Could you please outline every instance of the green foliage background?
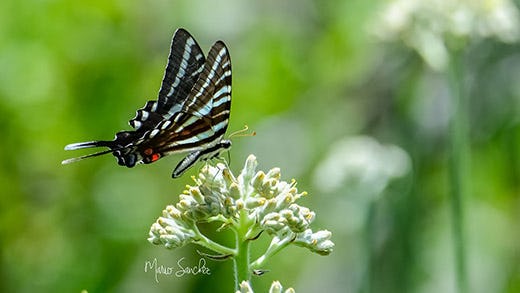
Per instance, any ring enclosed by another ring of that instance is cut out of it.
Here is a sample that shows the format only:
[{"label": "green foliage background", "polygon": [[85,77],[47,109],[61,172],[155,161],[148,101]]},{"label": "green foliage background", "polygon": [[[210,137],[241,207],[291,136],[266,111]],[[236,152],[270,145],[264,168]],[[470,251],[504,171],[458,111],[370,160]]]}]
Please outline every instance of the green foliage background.
[{"label": "green foliage background", "polygon": [[[233,63],[233,97],[230,132],[247,124],[258,133],[256,137],[234,139],[230,166],[238,171],[249,153],[256,154],[263,170],[280,166],[284,179],[297,178],[300,189],[309,191],[305,204],[317,213],[316,229],[331,229],[336,247],[331,256],[323,257],[292,246],[269,263],[269,273],[252,281],[258,292],[264,292],[273,279],[300,292],[452,292],[456,289],[449,209],[448,137],[445,83],[441,74],[430,71],[417,55],[398,45],[379,44],[368,29],[382,3],[358,0],[352,1],[122,1],[5,0],[0,5],[0,291],[5,292],[163,292],[233,292],[232,263],[207,261],[212,275],[176,278],[160,276],[157,284],[152,273],[144,273],[144,262],[156,258],[163,265],[174,266],[181,257],[194,266],[199,260],[195,245],[169,252],[146,241],[148,230],[166,205],[177,201],[177,197],[201,163],[179,180],[170,180],[171,170],[182,156],[169,156],[154,164],[129,169],[118,166],[110,155],[62,167],[61,160],[81,154],[62,150],[67,143],[97,139],[111,139],[116,131],[130,128],[126,123],[147,100],[156,99],[173,31],[182,26],[192,33],[206,53],[215,40],[223,39],[230,49]],[[471,292],[520,292],[520,115],[520,46],[503,44],[483,39],[470,47],[467,63],[472,81],[470,89],[470,120],[471,172],[466,175],[471,190],[464,203],[466,218],[466,251]],[[408,155],[409,170],[371,198],[371,188],[358,179],[333,189],[320,188],[320,166],[336,142],[359,135],[372,137],[382,144],[397,146]],[[256,252],[268,243],[266,238],[260,238]],[[215,234],[225,242],[226,235]]]}]

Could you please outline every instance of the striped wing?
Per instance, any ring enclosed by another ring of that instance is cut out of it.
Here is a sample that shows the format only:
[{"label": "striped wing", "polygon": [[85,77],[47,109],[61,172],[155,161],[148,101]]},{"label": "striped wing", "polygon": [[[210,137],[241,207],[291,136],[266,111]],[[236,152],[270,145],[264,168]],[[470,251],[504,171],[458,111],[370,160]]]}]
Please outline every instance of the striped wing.
[{"label": "striped wing", "polygon": [[208,55],[206,63],[200,77],[179,114],[175,119],[176,125],[175,133],[181,136],[185,134],[189,136],[179,138],[170,148],[169,152],[174,152],[180,148],[193,151],[178,163],[172,174],[173,179],[179,177],[189,168],[199,161],[213,158],[218,156],[220,152],[231,147],[231,141],[222,139],[228,125],[231,102],[231,61],[229,53],[224,43],[219,41],[212,46]]},{"label": "striped wing", "polygon": [[198,150],[210,148],[220,143],[227,129],[230,111],[231,101],[231,62],[228,50],[223,42],[219,41],[212,46],[201,74],[184,104],[182,108],[172,119],[161,122],[156,129],[161,129],[156,133],[156,137],[167,136],[167,141],[156,142],[162,146],[156,149],[159,153],[165,154]]},{"label": "striped wing", "polygon": [[179,112],[195,83],[198,79],[203,69],[205,58],[200,47],[192,36],[185,30],[181,28],[176,31],[172,40],[168,61],[157,101],[148,101],[145,106],[137,111],[136,116],[128,122],[136,131],[142,127],[146,130],[153,128],[161,121],[168,119],[178,112]]}]

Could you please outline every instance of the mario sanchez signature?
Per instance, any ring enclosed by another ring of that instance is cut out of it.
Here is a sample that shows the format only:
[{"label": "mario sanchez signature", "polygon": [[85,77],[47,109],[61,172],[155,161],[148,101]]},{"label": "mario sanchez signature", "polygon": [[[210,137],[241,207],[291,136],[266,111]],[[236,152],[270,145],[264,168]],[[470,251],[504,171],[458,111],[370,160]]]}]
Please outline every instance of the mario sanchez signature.
[{"label": "mario sanchez signature", "polygon": [[183,266],[182,262],[184,261],[185,257],[183,257],[177,261],[178,271],[174,267],[170,267],[163,265],[158,265],[158,261],[155,257],[153,261],[146,261],[144,267],[144,273],[153,270],[155,273],[155,282],[159,283],[158,279],[158,275],[170,275],[175,274],[176,277],[182,277],[189,274],[196,275],[200,274],[209,275],[211,274],[210,269],[206,265],[206,261],[204,258],[200,258],[198,264],[195,266]]}]

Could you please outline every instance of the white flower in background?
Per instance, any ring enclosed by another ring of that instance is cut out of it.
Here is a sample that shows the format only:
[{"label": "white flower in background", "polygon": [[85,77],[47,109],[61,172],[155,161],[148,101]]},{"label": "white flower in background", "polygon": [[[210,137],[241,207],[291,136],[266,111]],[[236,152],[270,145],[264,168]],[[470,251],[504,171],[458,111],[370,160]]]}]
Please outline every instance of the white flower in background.
[{"label": "white flower in background", "polygon": [[332,145],[329,152],[317,168],[314,177],[315,185],[321,190],[325,192],[333,192],[346,185],[350,187],[354,184],[367,193],[376,196],[381,193],[392,179],[404,176],[410,169],[410,159],[407,153],[397,146],[391,145],[382,145],[373,138],[365,136],[359,136],[342,139]]},{"label": "white flower in background", "polygon": [[443,70],[448,63],[449,39],[463,39],[495,38],[505,43],[517,42],[520,38],[520,17],[516,6],[510,0],[396,0],[390,2],[380,14],[372,30],[379,39],[387,41],[402,40],[405,44],[418,52],[429,66],[436,70]]}]

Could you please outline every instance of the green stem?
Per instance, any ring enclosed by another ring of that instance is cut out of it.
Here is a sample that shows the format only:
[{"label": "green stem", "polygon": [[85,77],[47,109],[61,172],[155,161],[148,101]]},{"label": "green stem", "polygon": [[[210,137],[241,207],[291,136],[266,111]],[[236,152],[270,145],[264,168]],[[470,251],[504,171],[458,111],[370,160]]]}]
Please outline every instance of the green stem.
[{"label": "green stem", "polygon": [[251,268],[253,269],[257,269],[262,268],[262,266],[266,263],[268,259],[277,253],[288,245],[292,242],[293,238],[289,237],[287,237],[279,241],[274,241],[278,238],[275,238],[271,244],[266,252],[261,256],[251,263]]},{"label": "green stem", "polygon": [[247,238],[247,234],[250,225],[247,213],[244,209],[240,211],[239,225],[236,230],[236,255],[233,260],[234,262],[235,288],[235,290],[239,290],[239,284],[243,281],[250,281],[251,271],[249,265],[250,257],[249,250],[249,246],[250,242]]},{"label": "green stem", "polygon": [[223,255],[234,255],[238,252],[236,250],[222,245],[218,243],[211,240],[201,233],[196,225],[194,225],[193,229],[197,234],[198,238],[200,239],[194,243],[196,243],[213,251],[219,253]]},{"label": "green stem", "polygon": [[374,251],[374,237],[375,225],[374,221],[376,205],[376,201],[372,200],[369,204],[367,213],[365,221],[365,240],[366,263],[365,280],[365,288],[361,291],[364,292],[369,293],[373,292],[374,270],[374,259],[375,257],[373,253]]},{"label": "green stem", "polygon": [[451,195],[450,199],[453,229],[452,227],[455,255],[458,293],[467,293],[468,289],[466,271],[466,259],[464,247],[465,238],[464,235],[464,201],[467,191],[466,182],[465,180],[468,175],[467,156],[470,150],[468,146],[468,102],[464,90],[463,78],[462,51],[452,52],[449,71],[449,76],[453,105],[453,111],[450,123],[450,169]]}]

